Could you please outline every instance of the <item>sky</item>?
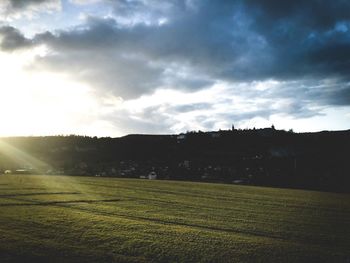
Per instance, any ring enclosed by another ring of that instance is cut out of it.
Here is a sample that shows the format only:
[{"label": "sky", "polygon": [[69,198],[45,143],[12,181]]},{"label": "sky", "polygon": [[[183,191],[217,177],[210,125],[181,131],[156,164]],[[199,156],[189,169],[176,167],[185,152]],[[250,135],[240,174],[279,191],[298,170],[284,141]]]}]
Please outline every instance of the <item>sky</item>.
[{"label": "sky", "polygon": [[137,133],[158,134],[171,134],[196,130],[206,131],[232,128],[232,124],[237,128],[260,128],[274,126],[278,129],[293,130],[297,132],[350,129],[350,1],[344,0],[323,1],[319,0],[295,0],[291,1],[269,0],[235,0],[228,1],[190,0],[0,0],[0,136],[88,135],[114,137]]}]

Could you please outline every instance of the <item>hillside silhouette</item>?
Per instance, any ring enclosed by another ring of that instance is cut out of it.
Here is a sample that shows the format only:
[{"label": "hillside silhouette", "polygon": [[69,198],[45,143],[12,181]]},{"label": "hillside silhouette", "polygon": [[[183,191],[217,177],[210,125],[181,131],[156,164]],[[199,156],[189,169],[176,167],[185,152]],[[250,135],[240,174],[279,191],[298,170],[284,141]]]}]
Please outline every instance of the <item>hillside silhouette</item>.
[{"label": "hillside silhouette", "polygon": [[2,138],[0,146],[0,173],[24,173],[56,174],[137,178],[147,178],[151,172],[157,179],[180,180],[244,184],[322,190],[340,192],[350,192],[350,130],[344,131],[326,131],[314,133],[293,133],[292,131],[276,130],[272,127],[263,129],[239,130],[227,130],[211,132],[191,132],[175,135],[129,135],[118,138],[103,138],[80,136],[18,137]]}]

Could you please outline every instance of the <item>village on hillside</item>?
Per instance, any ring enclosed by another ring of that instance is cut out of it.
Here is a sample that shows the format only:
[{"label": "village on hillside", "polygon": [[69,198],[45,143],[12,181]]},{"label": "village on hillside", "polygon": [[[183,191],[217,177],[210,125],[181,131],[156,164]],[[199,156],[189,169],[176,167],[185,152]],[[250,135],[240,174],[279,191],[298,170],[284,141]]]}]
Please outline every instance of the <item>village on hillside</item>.
[{"label": "village on hillside", "polygon": [[350,188],[347,184],[350,167],[348,160],[350,153],[350,131],[307,133],[295,133],[291,131],[276,130],[273,126],[269,128],[238,130],[234,129],[209,132],[190,132],[174,135],[130,135],[118,138],[105,138],[73,136],[33,137],[3,138],[3,142],[24,154],[13,156],[3,146],[0,150],[0,174],[34,174],[95,176],[149,179],[183,180],[258,185],[338,191],[346,191]]}]

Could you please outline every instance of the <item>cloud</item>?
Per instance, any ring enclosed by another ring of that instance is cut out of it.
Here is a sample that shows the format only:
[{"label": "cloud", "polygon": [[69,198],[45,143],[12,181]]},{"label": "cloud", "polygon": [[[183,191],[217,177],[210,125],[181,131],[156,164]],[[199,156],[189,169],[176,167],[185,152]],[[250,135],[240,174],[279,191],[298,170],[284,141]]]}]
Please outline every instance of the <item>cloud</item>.
[{"label": "cloud", "polygon": [[[149,93],[157,88],[166,86],[174,88],[191,89],[201,88],[213,83],[212,79],[199,71],[184,58],[188,55],[184,54],[177,58],[177,52],[172,54],[166,50],[161,50],[163,44],[159,43],[157,37],[153,37],[152,34],[157,34],[156,29],[142,25],[132,30],[125,28],[120,28],[114,19],[104,19],[90,18],[85,26],[71,31],[62,31],[55,34],[48,32],[36,35],[32,41],[38,44],[45,44],[53,52],[37,60],[36,67],[69,72],[77,78],[113,92],[118,96],[125,98],[139,96],[144,93]],[[168,34],[164,28],[164,33]]]},{"label": "cloud", "polygon": [[20,9],[27,8],[29,6],[36,5],[40,5],[44,3],[51,2],[53,1],[43,0],[9,0],[10,6],[15,9]]},{"label": "cloud", "polygon": [[[136,128],[143,126],[150,132],[155,122],[159,130],[173,130],[186,129],[192,125],[199,128],[212,128],[231,119],[242,121],[258,117],[268,120],[274,114],[293,116],[297,118],[308,118],[321,115],[325,107],[350,106],[349,64],[350,60],[350,2],[339,0],[332,1],[302,0],[283,2],[275,0],[260,1],[256,0],[226,1],[160,1],[156,0],[114,1],[105,0],[94,3],[110,6],[112,11],[104,17],[88,16],[82,24],[73,28],[38,34],[29,40],[13,27],[4,27],[0,30],[2,50],[14,52],[18,49],[31,48],[36,45],[45,45],[48,51],[44,56],[38,57],[30,67],[31,70],[46,70],[63,73],[92,87],[102,96],[120,97],[126,102],[157,94],[158,90],[174,90],[190,94],[211,89],[221,82],[231,88],[224,90],[227,102],[215,95],[208,100],[192,101],[187,104],[179,102],[175,105],[164,103],[144,107],[136,115],[130,108],[119,110],[116,122],[123,123],[129,121]],[[43,6],[47,1],[19,1],[12,9],[27,9],[32,6]],[[83,1],[74,0],[74,4],[83,4]],[[171,114],[183,116],[183,121]],[[231,101],[237,108],[230,106]]]},{"label": "cloud", "polygon": [[[312,77],[327,73],[335,74],[348,68],[343,62],[349,59],[347,49],[350,42],[349,34],[345,32],[340,32],[336,35],[328,33],[337,23],[335,12],[327,21],[334,21],[333,27],[320,27],[329,23],[319,21],[321,14],[330,8],[340,12],[339,5],[318,5],[319,16],[311,14],[307,11],[311,8],[308,4],[301,3],[298,10],[294,4],[288,4],[282,13],[286,16],[277,16],[280,4],[275,1],[268,1],[267,5],[261,5],[252,1],[240,5],[231,3],[219,4],[200,2],[194,8],[182,1],[171,1],[167,4],[160,5],[158,1],[115,1],[115,18],[103,19],[89,17],[84,31],[79,29],[68,32],[61,32],[51,44],[58,48],[74,49],[78,48],[96,50],[100,48],[110,48],[119,52],[136,54],[158,63],[162,63],[161,67],[166,70],[164,65],[173,63],[179,66],[185,65],[189,69],[213,78],[227,79],[233,81],[257,80],[270,79],[290,79],[304,77]],[[128,18],[132,17],[130,12],[141,19],[145,23],[132,23],[131,27],[120,22],[123,17]],[[161,16],[169,22],[162,25],[154,24]],[[328,52],[344,55],[330,57]],[[340,19],[347,18],[342,10]],[[337,51],[339,46],[339,52],[332,52],[332,48]]]},{"label": "cloud", "polygon": [[[270,89],[277,89],[284,84],[281,83],[257,82],[256,83],[233,85],[229,83],[219,83],[209,88],[196,91],[188,91],[158,90],[151,94],[142,96],[139,98],[122,102],[120,105],[101,117],[108,122],[114,122],[117,127],[121,127],[123,133],[135,133],[143,127],[147,127],[147,132],[170,133],[176,133],[188,130],[214,130],[228,128],[234,123],[236,127],[244,128],[249,127],[263,127],[270,126],[274,115],[282,119],[287,117],[293,119],[305,119],[315,117],[322,117],[327,106],[323,105],[319,105],[309,100],[308,96],[299,96],[295,98],[288,96],[278,95],[277,98],[270,94],[275,92]],[[262,90],[262,86],[266,86],[266,90]]]},{"label": "cloud", "polygon": [[69,0],[69,2],[70,2],[77,5],[87,5],[96,3],[101,2],[103,2],[103,0]]},{"label": "cloud", "polygon": [[61,10],[61,0],[2,0],[0,4],[0,16],[1,20],[10,21],[23,17],[32,18],[36,14],[42,12],[48,12],[57,11]]},{"label": "cloud", "polygon": [[298,0],[283,2],[276,0],[268,0],[264,1],[254,0],[243,1],[249,10],[252,10],[257,13],[256,20],[261,27],[265,27],[267,23],[271,25],[277,23],[289,21],[289,24],[299,24],[303,26],[303,29],[324,30],[331,29],[337,21],[350,20],[349,8],[350,10],[350,3],[347,1],[340,0],[325,2],[324,1],[312,0],[308,1]]},{"label": "cloud", "polygon": [[32,41],[29,39],[25,38],[21,32],[15,28],[10,26],[4,26],[0,28],[0,48],[3,50],[7,51],[11,51],[26,48],[28,48],[32,46]]},{"label": "cloud", "polygon": [[[263,35],[268,44],[274,63],[267,67],[264,74],[277,79],[314,77],[319,78],[325,75],[340,75],[345,76],[347,67],[345,61],[349,61],[350,57],[348,50],[350,43],[350,37],[347,29],[350,18],[350,3],[346,1],[336,1],[326,2],[314,0],[308,1],[291,1],[284,3],[275,0],[261,1],[251,0],[253,1],[246,1],[245,11],[254,13],[251,29],[256,32]],[[342,31],[339,29],[341,24]]]},{"label": "cloud", "polygon": [[196,111],[201,110],[207,110],[211,108],[212,106],[212,104],[208,103],[194,103],[192,104],[188,104],[175,106],[173,110],[178,113],[183,113]]}]

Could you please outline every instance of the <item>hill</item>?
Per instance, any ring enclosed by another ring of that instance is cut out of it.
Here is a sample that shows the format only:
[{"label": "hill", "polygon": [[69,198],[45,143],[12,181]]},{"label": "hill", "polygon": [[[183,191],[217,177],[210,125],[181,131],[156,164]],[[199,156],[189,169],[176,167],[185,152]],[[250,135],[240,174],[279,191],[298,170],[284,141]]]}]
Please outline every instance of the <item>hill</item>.
[{"label": "hill", "polygon": [[73,175],[93,175],[119,177],[137,178],[146,176],[153,171],[159,179],[184,180],[210,182],[235,183],[268,186],[311,189],[342,192],[350,192],[350,131],[342,131],[311,133],[295,133],[267,128],[254,130],[236,130],[209,132],[192,132],[176,135],[130,135],[118,138],[104,138],[73,136],[35,137],[4,138],[0,139],[0,171],[10,171],[20,173],[60,174]]}]

